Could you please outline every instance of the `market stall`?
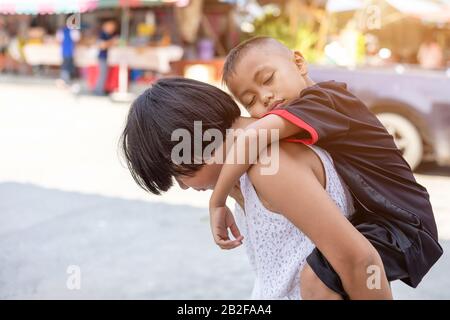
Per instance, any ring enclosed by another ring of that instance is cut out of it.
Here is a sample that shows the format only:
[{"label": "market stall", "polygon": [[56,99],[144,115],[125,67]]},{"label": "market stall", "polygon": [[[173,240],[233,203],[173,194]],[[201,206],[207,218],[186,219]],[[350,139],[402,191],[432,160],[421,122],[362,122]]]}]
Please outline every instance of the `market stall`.
[{"label": "market stall", "polygon": [[[162,37],[157,41],[152,41],[160,26],[153,12],[164,6],[168,7],[173,5],[175,1],[167,0],[34,0],[27,0],[20,2],[5,0],[0,0],[0,13],[20,17],[21,23],[19,30],[31,29],[31,21],[44,21],[49,28],[39,27],[39,36],[31,38],[28,31],[17,36],[17,40],[11,46],[11,52],[15,52],[14,58],[19,59],[30,66],[61,66],[63,61],[61,54],[61,43],[57,41],[55,26],[59,27],[66,25],[71,28],[80,30],[82,34],[81,41],[77,42],[74,51],[74,62],[76,67],[80,68],[90,88],[95,81],[97,60],[99,50],[98,43],[98,28],[101,22],[107,19],[113,19],[120,22],[120,38],[117,44],[109,49],[107,60],[115,84],[107,89],[127,91],[129,72],[137,69],[141,73],[148,71],[163,74],[170,72],[170,62],[181,59],[183,52],[183,48],[175,43],[167,33],[162,32]],[[72,12],[76,13],[72,16],[66,14]],[[122,74],[119,78],[119,66]],[[42,20],[42,14],[47,18]],[[121,83],[118,78],[124,79]]]}]

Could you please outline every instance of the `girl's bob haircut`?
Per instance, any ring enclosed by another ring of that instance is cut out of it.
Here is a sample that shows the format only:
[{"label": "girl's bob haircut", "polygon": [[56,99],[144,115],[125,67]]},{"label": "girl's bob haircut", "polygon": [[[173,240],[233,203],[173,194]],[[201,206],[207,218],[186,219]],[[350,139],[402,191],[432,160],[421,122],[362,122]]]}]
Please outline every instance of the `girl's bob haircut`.
[{"label": "girl's bob haircut", "polygon": [[[172,149],[180,142],[171,140],[173,132],[178,129],[184,129],[190,133],[192,150],[194,150],[194,122],[201,121],[202,134],[209,129],[218,129],[225,138],[226,131],[240,115],[240,109],[228,94],[214,86],[194,80],[176,77],[160,79],[151,87],[143,92],[132,104],[128,114],[124,130],[119,143],[123,156],[132,175],[137,184],[145,190],[158,195],[167,190],[173,185],[173,177],[180,175],[191,175],[203,166],[204,162],[197,164],[192,161],[187,164],[176,164],[171,160]],[[210,142],[201,141],[202,151]]]}]

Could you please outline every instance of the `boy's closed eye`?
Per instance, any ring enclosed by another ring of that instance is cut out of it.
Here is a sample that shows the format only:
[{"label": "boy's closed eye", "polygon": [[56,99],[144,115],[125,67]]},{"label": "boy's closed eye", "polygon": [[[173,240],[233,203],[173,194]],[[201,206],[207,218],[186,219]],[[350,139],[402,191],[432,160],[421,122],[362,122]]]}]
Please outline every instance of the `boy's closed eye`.
[{"label": "boy's closed eye", "polygon": [[268,78],[267,76],[263,83],[265,85],[269,84],[272,80],[274,76],[275,72],[274,72],[270,74]]},{"label": "boy's closed eye", "polygon": [[256,100],[256,98],[257,97],[253,96],[249,103],[246,104],[246,109],[248,110],[252,107]]},{"label": "boy's closed eye", "polygon": [[[266,76],[263,82],[263,85],[267,85],[270,84],[274,77],[275,72],[270,73],[266,74]],[[256,96],[252,96],[251,100],[247,103],[244,105],[246,105],[246,109],[249,110],[255,102],[256,100]]]},{"label": "boy's closed eye", "polygon": [[[267,70],[266,71],[260,72],[260,76],[256,76],[255,78],[255,82],[259,85],[264,85],[262,86],[269,85],[273,80],[275,75],[275,71]],[[256,101],[256,95],[249,96],[251,95],[247,94],[246,97],[250,98],[248,99],[243,98],[242,102],[243,106],[248,110],[253,106]]]}]

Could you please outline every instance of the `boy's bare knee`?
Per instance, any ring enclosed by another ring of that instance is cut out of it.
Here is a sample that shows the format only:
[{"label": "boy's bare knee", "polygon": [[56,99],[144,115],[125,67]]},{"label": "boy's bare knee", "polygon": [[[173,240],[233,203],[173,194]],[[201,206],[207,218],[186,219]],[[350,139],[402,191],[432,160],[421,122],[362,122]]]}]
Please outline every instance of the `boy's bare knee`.
[{"label": "boy's bare knee", "polygon": [[302,299],[307,300],[341,300],[342,298],[340,295],[329,288],[323,283],[308,264],[306,264],[300,274],[300,287],[301,295]]}]

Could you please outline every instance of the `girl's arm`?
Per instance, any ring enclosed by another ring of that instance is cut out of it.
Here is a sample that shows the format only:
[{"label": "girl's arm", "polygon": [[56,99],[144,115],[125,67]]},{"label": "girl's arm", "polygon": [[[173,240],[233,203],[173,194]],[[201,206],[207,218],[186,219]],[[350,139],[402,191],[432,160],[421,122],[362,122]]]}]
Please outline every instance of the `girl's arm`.
[{"label": "girl's arm", "polygon": [[[349,295],[351,299],[392,299],[391,293],[382,262],[378,253],[372,245],[345,217],[326,192],[314,173],[305,156],[301,156],[298,145],[284,145],[280,147],[279,170],[276,174],[271,176],[261,175],[258,169],[259,164],[254,165],[248,172],[251,180],[260,197],[268,202],[274,207],[275,211],[281,213],[309,237],[330,263],[341,279],[344,289]],[[367,267],[376,266],[380,269],[381,288],[370,290],[367,285],[368,275]]]}]

